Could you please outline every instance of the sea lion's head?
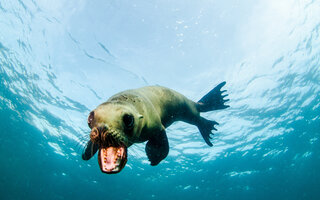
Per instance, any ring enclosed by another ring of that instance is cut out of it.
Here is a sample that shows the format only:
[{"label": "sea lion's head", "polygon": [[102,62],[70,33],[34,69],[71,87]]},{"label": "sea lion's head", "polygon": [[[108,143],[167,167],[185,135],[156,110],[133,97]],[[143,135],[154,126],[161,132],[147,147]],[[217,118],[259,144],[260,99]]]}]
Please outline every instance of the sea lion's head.
[{"label": "sea lion's head", "polygon": [[[88,125],[91,129],[90,140],[83,155],[85,160],[90,159],[99,148],[98,156],[98,160],[101,171],[105,173],[117,173],[121,171],[127,162],[127,148],[133,144],[140,134],[139,127],[140,127],[139,122],[142,117],[134,108],[127,105],[108,103],[104,103],[91,112],[88,117]],[[88,151],[89,158],[84,155]]]}]

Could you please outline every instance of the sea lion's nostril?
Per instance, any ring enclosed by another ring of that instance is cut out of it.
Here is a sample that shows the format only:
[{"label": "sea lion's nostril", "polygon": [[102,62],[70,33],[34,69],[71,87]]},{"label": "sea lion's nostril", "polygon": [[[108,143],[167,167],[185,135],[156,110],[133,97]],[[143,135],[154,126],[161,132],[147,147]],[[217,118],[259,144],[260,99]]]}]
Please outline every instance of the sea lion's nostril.
[{"label": "sea lion's nostril", "polygon": [[92,128],[92,130],[90,134],[91,141],[92,140],[99,142],[105,143],[106,139],[106,136],[108,133],[107,129],[108,130],[107,126],[98,126],[100,127],[96,127]]},{"label": "sea lion's nostril", "polygon": [[100,134],[99,130],[95,127],[91,130],[90,137],[91,141],[94,143],[98,143],[99,141],[99,134]]}]

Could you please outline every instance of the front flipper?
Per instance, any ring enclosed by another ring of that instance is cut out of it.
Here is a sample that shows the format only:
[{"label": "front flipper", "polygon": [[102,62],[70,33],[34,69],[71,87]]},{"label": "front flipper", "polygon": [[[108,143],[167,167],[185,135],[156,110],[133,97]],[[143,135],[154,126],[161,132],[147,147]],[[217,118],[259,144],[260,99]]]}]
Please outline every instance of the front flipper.
[{"label": "front flipper", "polygon": [[168,141],[165,130],[164,130],[157,134],[151,138],[149,140],[146,145],[145,150],[148,158],[151,163],[152,166],[154,166],[160,163],[168,154],[169,150],[169,146]]},{"label": "front flipper", "polygon": [[96,153],[99,148],[99,145],[95,143],[91,143],[93,142],[90,140],[89,140],[82,154],[82,159],[84,160],[88,160]]}]

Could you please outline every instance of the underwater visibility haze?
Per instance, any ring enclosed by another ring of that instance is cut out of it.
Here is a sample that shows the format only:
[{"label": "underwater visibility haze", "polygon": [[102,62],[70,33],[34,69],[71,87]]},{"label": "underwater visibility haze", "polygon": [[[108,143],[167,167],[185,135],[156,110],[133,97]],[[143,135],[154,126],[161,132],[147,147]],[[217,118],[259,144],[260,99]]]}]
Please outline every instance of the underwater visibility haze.
[{"label": "underwater visibility haze", "polygon": [[[50,0],[0,0],[0,152],[1,156],[0,199],[124,199],[129,200],[160,199],[220,199],[320,199],[320,116],[320,13],[320,0],[240,0],[220,1],[215,0],[183,1],[152,1]],[[118,92],[150,85],[161,85],[175,90],[196,102],[222,81],[226,81],[224,89],[228,90],[230,108],[201,114],[204,118],[219,122],[212,140],[213,148],[206,145],[196,126],[177,121],[166,130],[170,148],[168,157],[156,166],[151,166],[145,152],[145,142],[128,147],[127,164],[119,174],[109,174],[101,173],[96,155],[88,161],[81,160],[81,155],[91,132],[87,122],[89,112]]]}]

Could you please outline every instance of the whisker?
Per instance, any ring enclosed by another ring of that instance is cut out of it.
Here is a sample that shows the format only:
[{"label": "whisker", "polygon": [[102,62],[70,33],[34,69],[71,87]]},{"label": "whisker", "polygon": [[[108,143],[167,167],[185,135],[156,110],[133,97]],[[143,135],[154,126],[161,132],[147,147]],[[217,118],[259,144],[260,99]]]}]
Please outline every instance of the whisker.
[{"label": "whisker", "polygon": [[78,143],[82,144],[87,142],[91,139],[89,138],[82,138],[84,139],[79,139],[79,142]]},{"label": "whisker", "polygon": [[85,143],[84,139],[83,141],[80,141],[76,143],[75,147],[77,148],[83,146],[84,142]]},{"label": "whisker", "polygon": [[112,135],[109,135],[105,138],[107,138],[107,142],[108,146],[113,146],[113,140],[111,136]]},{"label": "whisker", "polygon": [[135,149],[137,148],[137,145],[135,144],[133,144],[130,149],[131,153],[133,153],[135,157],[142,157],[142,156],[139,150]]},{"label": "whisker", "polygon": [[131,157],[137,157],[130,151],[128,151],[128,155]]},{"label": "whisker", "polygon": [[86,143],[90,140],[85,141],[87,140],[82,140],[84,141],[80,141],[76,144],[75,148],[79,151],[79,149],[83,149],[81,148],[86,147]]},{"label": "whisker", "polygon": [[76,152],[79,152],[77,153],[81,152],[82,153],[86,147],[86,144],[85,146],[83,142],[78,142],[75,146]]},{"label": "whisker", "polygon": [[85,134],[80,137],[82,138],[89,138],[90,137],[90,133],[86,134]]},{"label": "whisker", "polygon": [[78,137],[78,141],[75,145],[74,147],[77,152],[80,152],[81,150],[81,153],[84,152],[85,149],[87,145],[86,144],[90,139],[90,135],[88,134],[84,134]]},{"label": "whisker", "polygon": [[136,158],[139,157],[136,152],[137,151],[133,151],[135,150],[131,148],[129,152],[130,152],[132,156]]}]

